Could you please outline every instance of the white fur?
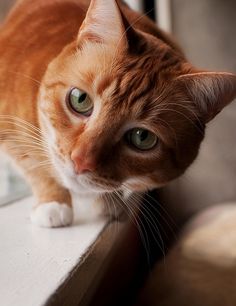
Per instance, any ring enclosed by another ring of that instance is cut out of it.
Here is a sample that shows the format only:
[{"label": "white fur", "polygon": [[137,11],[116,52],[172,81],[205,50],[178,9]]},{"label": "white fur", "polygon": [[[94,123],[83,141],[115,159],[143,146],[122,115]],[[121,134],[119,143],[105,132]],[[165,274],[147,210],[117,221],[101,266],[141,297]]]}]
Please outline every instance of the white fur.
[{"label": "white fur", "polygon": [[[51,124],[51,123],[48,117],[46,112],[40,111],[41,119],[44,124],[45,127],[43,128],[48,132],[43,134],[45,135],[43,136],[48,135],[47,137],[48,139],[46,140],[50,143],[55,144],[56,142],[56,134],[55,130]],[[47,102],[50,103],[50,101]]]},{"label": "white fur", "polygon": [[82,224],[84,222],[88,222],[99,219],[99,218],[104,216],[104,213],[105,201],[103,197],[92,193],[84,194],[80,194],[78,198],[78,194],[72,193],[71,193],[74,205],[74,208],[76,217],[75,222],[77,223],[78,220],[82,220]]},{"label": "white fur", "polygon": [[31,214],[31,222],[36,225],[42,227],[46,227],[50,228],[55,227],[62,227],[67,226],[72,224],[73,218],[73,213],[72,208],[65,204],[60,204],[57,202],[48,202],[50,203],[45,203],[40,205],[33,210]]}]

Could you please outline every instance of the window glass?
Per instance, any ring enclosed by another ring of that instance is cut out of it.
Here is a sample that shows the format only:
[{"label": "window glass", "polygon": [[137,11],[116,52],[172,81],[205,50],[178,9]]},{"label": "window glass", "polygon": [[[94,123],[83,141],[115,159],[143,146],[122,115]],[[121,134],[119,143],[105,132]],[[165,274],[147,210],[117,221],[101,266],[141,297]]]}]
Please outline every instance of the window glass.
[{"label": "window glass", "polygon": [[6,159],[4,155],[0,154],[0,205],[4,205],[10,203],[15,200],[23,197],[29,194],[30,193],[29,188],[24,181],[20,175],[7,159]]}]

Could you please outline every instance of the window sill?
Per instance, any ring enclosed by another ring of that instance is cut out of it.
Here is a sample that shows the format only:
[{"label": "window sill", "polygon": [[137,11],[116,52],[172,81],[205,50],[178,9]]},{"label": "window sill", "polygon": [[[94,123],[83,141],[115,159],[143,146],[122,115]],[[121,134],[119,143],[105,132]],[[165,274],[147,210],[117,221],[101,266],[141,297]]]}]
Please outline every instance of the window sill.
[{"label": "window sill", "polygon": [[0,208],[0,235],[1,239],[0,250],[1,261],[0,266],[0,287],[1,305],[8,306],[66,306],[111,305],[114,301],[114,295],[118,296],[125,295],[127,290],[130,291],[129,286],[140,266],[141,246],[138,231],[131,221],[124,216],[117,222],[113,222],[103,219],[94,219],[93,221],[79,220],[79,215],[75,211],[75,225],[69,228],[51,229],[38,228],[30,224],[29,215],[33,199],[30,197]]},{"label": "window sill", "polygon": [[33,199],[29,198],[16,202],[12,205],[8,205],[0,208],[0,235],[1,239],[0,250],[1,261],[0,266],[0,287],[1,305],[8,306],[16,305],[21,306],[44,305],[50,297],[63,283],[67,278],[69,274],[81,261],[82,256],[86,253],[87,249],[92,245],[100,233],[106,225],[107,221],[102,219],[92,222],[80,223],[76,220],[75,225],[69,228],[51,229],[38,228],[30,224],[29,214]]}]

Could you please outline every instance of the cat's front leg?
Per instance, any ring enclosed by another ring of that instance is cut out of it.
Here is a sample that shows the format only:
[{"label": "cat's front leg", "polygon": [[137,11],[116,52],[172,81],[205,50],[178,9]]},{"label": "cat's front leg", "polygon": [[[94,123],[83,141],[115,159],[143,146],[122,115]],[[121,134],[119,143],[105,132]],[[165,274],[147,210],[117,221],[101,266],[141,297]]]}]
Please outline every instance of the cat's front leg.
[{"label": "cat's front leg", "polygon": [[31,179],[31,185],[37,200],[37,203],[35,207],[33,207],[31,214],[31,221],[32,223],[42,227],[62,227],[71,225],[73,221],[73,213],[70,193],[56,182],[53,178],[45,177],[45,175],[39,174],[39,179],[35,178],[35,177]]},{"label": "cat's front leg", "polygon": [[[51,175],[50,167],[48,168],[38,166],[42,162],[39,157],[35,157],[26,155],[21,155],[23,152],[18,152],[20,156],[24,156],[20,158],[14,158],[18,166],[22,169],[24,174],[32,189],[35,199],[36,203],[33,208],[31,214],[31,219],[32,223],[42,227],[62,227],[71,225],[73,221],[72,199],[69,191],[58,183],[56,179]],[[7,151],[12,155],[12,152]]]}]

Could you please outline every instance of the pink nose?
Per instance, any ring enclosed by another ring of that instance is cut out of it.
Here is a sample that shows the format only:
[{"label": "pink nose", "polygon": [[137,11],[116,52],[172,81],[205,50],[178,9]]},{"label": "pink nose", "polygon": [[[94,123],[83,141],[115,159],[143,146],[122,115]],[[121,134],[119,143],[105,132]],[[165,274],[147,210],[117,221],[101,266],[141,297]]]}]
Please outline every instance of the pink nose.
[{"label": "pink nose", "polygon": [[93,172],[95,169],[95,163],[91,160],[85,157],[87,156],[82,156],[82,154],[78,152],[72,152],[71,157],[72,160],[74,164],[75,170],[77,174],[82,174],[86,172]]}]

